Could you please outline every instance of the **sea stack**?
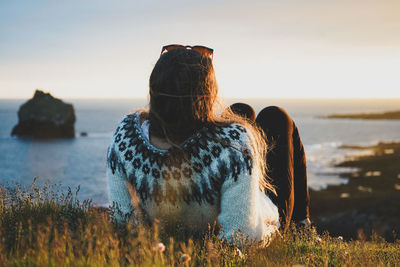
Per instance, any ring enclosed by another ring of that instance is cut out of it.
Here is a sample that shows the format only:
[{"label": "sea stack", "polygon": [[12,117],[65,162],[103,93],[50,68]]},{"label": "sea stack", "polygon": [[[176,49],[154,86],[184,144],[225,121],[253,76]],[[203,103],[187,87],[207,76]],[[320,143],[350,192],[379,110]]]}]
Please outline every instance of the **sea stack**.
[{"label": "sea stack", "polygon": [[53,97],[50,93],[46,93],[40,90],[36,90],[32,99],[30,99],[19,108],[18,115],[19,122],[13,129],[11,135],[14,135],[22,137],[29,137],[45,139],[54,138],[75,138],[75,132],[74,126],[75,120],[75,113],[72,104],[65,103],[61,100]]}]

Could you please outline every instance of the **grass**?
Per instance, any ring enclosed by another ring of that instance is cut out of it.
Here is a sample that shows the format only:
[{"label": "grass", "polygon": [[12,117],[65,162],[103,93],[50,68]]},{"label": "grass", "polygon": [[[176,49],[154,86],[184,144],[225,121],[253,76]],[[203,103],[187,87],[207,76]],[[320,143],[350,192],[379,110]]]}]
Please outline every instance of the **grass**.
[{"label": "grass", "polygon": [[17,184],[0,187],[0,266],[178,266],[286,266],[290,265],[331,266],[353,265],[372,266],[400,266],[400,242],[388,243],[377,236],[373,236],[371,241],[366,241],[362,236],[360,240],[346,242],[339,238],[331,238],[328,234],[318,235],[314,228],[298,230],[293,228],[281,237],[276,237],[267,248],[239,237],[233,244],[219,239],[211,233],[199,239],[176,240],[172,237],[160,236],[157,223],[151,228],[142,226],[134,227],[130,224],[122,226],[115,223],[110,218],[108,209],[95,208],[90,201],[77,201],[76,192],[69,190],[65,193],[57,191],[57,186],[46,185],[39,187],[34,183],[28,188],[24,188]]}]

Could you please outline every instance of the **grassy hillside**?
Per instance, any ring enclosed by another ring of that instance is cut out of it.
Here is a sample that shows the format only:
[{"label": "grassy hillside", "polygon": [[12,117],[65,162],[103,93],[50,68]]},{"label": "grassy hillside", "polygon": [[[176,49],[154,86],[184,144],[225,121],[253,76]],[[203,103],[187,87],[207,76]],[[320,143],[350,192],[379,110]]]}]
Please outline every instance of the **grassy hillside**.
[{"label": "grassy hillside", "polygon": [[73,191],[59,192],[55,186],[46,186],[39,188],[34,184],[29,188],[23,189],[18,185],[0,187],[0,266],[170,266],[181,265],[192,266],[273,265],[282,266],[302,264],[314,266],[366,265],[400,265],[400,242],[388,243],[377,236],[373,236],[372,241],[361,240],[346,242],[341,238],[334,238],[326,234],[319,236],[314,229],[292,230],[274,239],[267,248],[238,237],[235,245],[219,240],[215,235],[209,234],[200,239],[177,240],[172,237],[159,237],[157,223],[152,228],[125,226],[118,226],[110,220],[108,210],[93,207],[90,201],[78,202]]}]

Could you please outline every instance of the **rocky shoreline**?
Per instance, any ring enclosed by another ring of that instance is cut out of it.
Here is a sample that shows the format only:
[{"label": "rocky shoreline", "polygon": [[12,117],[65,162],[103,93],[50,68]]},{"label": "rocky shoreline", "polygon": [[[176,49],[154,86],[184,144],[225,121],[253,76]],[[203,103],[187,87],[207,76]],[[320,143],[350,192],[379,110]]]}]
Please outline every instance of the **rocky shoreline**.
[{"label": "rocky shoreline", "polygon": [[341,174],[341,177],[349,179],[348,183],[343,185],[331,186],[324,190],[310,192],[311,198],[311,218],[315,223],[320,232],[327,231],[334,236],[342,236],[346,239],[358,239],[369,238],[374,232],[388,241],[393,241],[400,238],[400,143],[380,143],[374,146],[363,147],[355,146],[343,146],[342,149],[358,149],[363,150],[368,149],[374,152],[370,155],[358,156],[343,162],[337,165],[339,167],[350,167],[358,169],[354,172]]}]

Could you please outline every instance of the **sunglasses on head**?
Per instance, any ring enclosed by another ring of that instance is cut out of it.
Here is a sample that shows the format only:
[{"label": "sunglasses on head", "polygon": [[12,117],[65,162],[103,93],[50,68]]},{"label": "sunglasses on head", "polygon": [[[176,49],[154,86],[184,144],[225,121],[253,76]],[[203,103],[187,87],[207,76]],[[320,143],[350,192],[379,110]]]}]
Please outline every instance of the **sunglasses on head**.
[{"label": "sunglasses on head", "polygon": [[213,59],[213,49],[203,46],[198,45],[194,46],[186,45],[173,44],[169,45],[163,46],[161,53],[161,55],[166,52],[178,49],[190,49],[195,51],[201,54],[206,57],[208,57],[211,59]]}]

